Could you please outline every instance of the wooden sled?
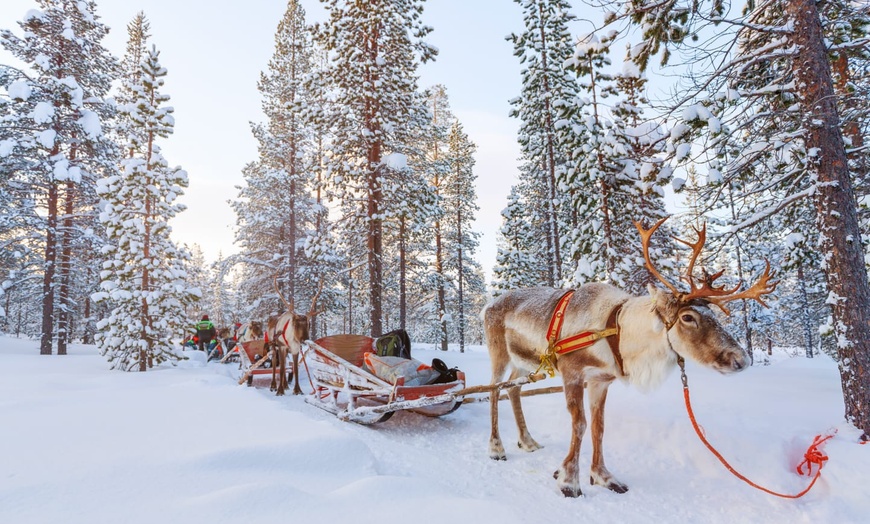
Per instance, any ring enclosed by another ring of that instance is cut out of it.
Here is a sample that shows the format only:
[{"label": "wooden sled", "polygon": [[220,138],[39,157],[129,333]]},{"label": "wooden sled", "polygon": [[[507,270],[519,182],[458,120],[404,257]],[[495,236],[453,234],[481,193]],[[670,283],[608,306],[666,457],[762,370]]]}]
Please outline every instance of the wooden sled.
[{"label": "wooden sled", "polygon": [[[234,349],[239,348],[240,368],[243,372],[238,384],[246,383],[249,387],[253,385],[254,378],[263,375],[268,375],[270,381],[273,371],[270,364],[271,352],[265,350],[265,341],[260,339],[237,344]],[[292,369],[288,373],[288,382],[292,381]]]},{"label": "wooden sled", "polygon": [[335,335],[305,342],[310,375],[315,389],[314,394],[306,398],[307,402],[336,415],[338,419],[364,424],[372,424],[387,421],[396,411],[405,410],[435,417],[447,414],[461,406],[463,398],[454,394],[465,388],[465,374],[457,372],[457,380],[449,383],[405,386],[403,376],[392,385],[363,368],[363,353],[373,352],[373,338],[361,335]]}]

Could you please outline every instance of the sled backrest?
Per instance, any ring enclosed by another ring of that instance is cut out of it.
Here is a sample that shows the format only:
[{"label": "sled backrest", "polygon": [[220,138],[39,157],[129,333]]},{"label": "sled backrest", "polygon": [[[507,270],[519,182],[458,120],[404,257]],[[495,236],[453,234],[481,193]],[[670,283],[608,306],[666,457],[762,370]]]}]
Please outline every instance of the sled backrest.
[{"label": "sled backrest", "polygon": [[341,334],[323,337],[315,341],[316,344],[347,361],[351,364],[358,367],[362,367],[364,353],[373,351],[373,344],[374,340],[370,337],[364,335],[348,334]]}]

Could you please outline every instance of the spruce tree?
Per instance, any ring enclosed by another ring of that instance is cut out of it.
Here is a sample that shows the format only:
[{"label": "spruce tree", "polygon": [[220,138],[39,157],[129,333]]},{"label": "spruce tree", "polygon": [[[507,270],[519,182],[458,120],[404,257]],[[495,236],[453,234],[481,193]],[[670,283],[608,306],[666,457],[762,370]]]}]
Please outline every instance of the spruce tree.
[{"label": "spruce tree", "polygon": [[104,202],[100,218],[106,228],[109,244],[103,248],[104,259],[100,291],[94,299],[110,303],[109,316],[99,322],[96,340],[102,354],[106,356],[112,368],[127,371],[142,371],[166,361],[173,362],[181,358],[173,346],[173,338],[180,338],[186,323],[185,308],[194,300],[195,292],[189,288],[183,267],[189,255],[177,247],[170,238],[169,220],[185,208],[176,201],[188,184],[186,172],[177,167],[171,169],[156,142],[171,135],[174,126],[173,109],[165,105],[170,98],[161,91],[167,71],[159,64],[159,53],[153,47],[142,63],[138,84],[130,81],[131,91],[136,94],[135,102],[123,109],[136,129],[129,138],[134,154],[122,161],[120,174],[101,179],[98,191]]},{"label": "spruce tree", "polygon": [[[383,274],[384,270],[383,227],[385,200],[383,182],[386,173],[382,158],[391,153],[407,154],[404,149],[411,141],[412,130],[425,124],[426,115],[417,98],[416,71],[418,64],[433,59],[437,51],[422,40],[432,30],[420,22],[423,0],[381,0],[377,2],[357,2],[349,0],[324,0],[330,23],[317,27],[316,38],[330,53],[333,59],[325,74],[335,91],[334,102],[340,111],[325,113],[319,125],[334,132],[326,167],[330,181],[346,203],[358,199],[364,207],[363,219],[366,259],[369,329],[372,336],[380,336],[383,330]],[[355,207],[351,206],[351,214],[343,217],[348,226],[356,220]]]},{"label": "spruce tree", "polygon": [[499,238],[496,264],[493,270],[493,293],[496,297],[503,291],[519,288],[539,285],[539,281],[535,275],[538,264],[532,253],[531,246],[538,240],[534,235],[534,230],[527,219],[530,215],[529,210],[516,188],[512,188],[506,208],[502,211],[503,223],[499,233]]},{"label": "spruce tree", "polygon": [[524,174],[535,182],[530,187],[540,186],[540,191],[526,196],[527,200],[537,195],[542,217],[540,241],[544,243],[540,250],[545,256],[547,286],[559,285],[562,280],[562,242],[570,223],[557,183],[557,175],[565,170],[567,159],[560,145],[557,128],[560,124],[560,106],[577,96],[577,84],[563,65],[573,54],[572,41],[567,25],[576,18],[570,13],[571,7],[566,0],[514,0],[522,7],[525,30],[522,34],[511,34],[506,38],[513,44],[514,52],[522,64],[522,94],[511,101],[511,115],[522,121],[518,137],[527,166]]}]

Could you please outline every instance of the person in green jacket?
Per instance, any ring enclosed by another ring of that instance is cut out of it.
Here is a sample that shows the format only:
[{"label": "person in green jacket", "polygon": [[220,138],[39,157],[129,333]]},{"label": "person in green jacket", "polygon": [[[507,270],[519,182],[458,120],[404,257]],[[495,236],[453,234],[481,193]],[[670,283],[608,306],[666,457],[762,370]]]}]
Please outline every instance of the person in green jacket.
[{"label": "person in green jacket", "polygon": [[213,323],[209,319],[208,315],[203,315],[200,321],[196,323],[195,327],[196,331],[198,349],[207,352],[211,341],[216,337],[216,329]]}]

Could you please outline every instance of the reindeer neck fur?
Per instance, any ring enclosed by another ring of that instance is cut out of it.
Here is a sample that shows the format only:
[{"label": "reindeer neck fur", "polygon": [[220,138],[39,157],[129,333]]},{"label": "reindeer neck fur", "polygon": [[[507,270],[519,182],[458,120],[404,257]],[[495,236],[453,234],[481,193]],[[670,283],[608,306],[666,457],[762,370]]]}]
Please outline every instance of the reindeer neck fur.
[{"label": "reindeer neck fur", "polygon": [[668,339],[667,329],[654,309],[650,295],[628,298],[624,305],[620,325],[620,351],[622,352],[629,383],[644,391],[649,391],[659,386],[676,366],[677,356]]},{"label": "reindeer neck fur", "polygon": [[622,309],[618,317],[619,334],[619,350],[622,356],[625,375],[621,375],[607,340],[602,340],[587,349],[606,366],[601,371],[624,380],[641,390],[648,391],[660,385],[676,365],[676,356],[668,341],[665,327],[654,310],[652,300],[648,295],[636,297],[608,284],[592,283],[580,286],[568,310],[576,308],[576,312],[565,316],[572,319],[570,327],[567,321],[563,329],[562,337],[590,330],[604,330],[610,311],[622,304]]}]

